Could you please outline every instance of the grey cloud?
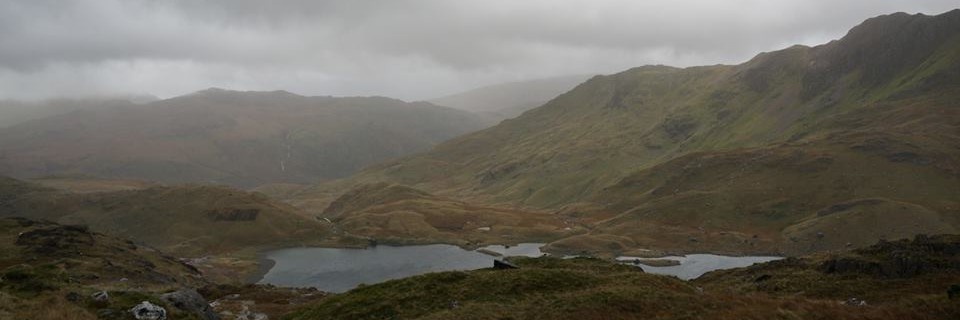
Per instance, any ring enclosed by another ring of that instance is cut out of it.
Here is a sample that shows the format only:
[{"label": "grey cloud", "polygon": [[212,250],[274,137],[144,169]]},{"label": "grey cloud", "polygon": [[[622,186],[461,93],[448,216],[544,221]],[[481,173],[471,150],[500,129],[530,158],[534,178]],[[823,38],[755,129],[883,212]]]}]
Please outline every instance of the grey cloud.
[{"label": "grey cloud", "polygon": [[35,98],[92,93],[135,92],[170,96],[212,86],[254,90],[284,89],[305,94],[364,95],[380,94],[407,99],[429,98],[485,84],[564,74],[607,73],[645,64],[689,65],[742,62],[760,51],[769,51],[796,43],[816,44],[841,36],[848,28],[871,16],[898,11],[937,14],[956,6],[954,1],[935,0],[917,1],[738,0],[726,1],[696,0],[674,1],[585,0],[471,1],[429,0],[392,1],[124,0],[0,0],[0,98]]}]

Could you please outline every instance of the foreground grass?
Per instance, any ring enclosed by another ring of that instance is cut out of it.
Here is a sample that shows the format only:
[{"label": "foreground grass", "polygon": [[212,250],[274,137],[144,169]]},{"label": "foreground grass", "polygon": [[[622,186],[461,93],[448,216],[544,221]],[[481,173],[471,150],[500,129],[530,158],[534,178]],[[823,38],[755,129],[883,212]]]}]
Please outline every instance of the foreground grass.
[{"label": "foreground grass", "polygon": [[811,299],[799,296],[778,297],[757,293],[733,293],[723,290],[705,290],[674,278],[643,273],[635,268],[590,259],[561,260],[552,258],[518,260],[521,270],[484,270],[468,272],[445,272],[409,278],[361,288],[323,300],[318,304],[294,313],[284,319],[804,319],[949,319],[960,315],[960,305],[948,301],[945,296],[924,296],[904,302],[862,307],[844,305],[835,300]]}]

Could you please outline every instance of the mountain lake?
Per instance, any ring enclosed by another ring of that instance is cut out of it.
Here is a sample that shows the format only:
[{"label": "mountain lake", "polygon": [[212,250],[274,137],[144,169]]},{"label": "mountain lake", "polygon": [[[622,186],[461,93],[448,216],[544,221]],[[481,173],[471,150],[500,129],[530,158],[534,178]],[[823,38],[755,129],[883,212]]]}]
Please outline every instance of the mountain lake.
[{"label": "mountain lake", "polygon": [[[523,243],[513,246],[492,245],[473,250],[467,250],[456,246],[443,244],[400,246],[380,245],[364,249],[308,247],[283,249],[268,251],[262,257],[266,272],[255,282],[290,287],[315,287],[324,291],[340,293],[354,288],[361,284],[371,284],[433,272],[461,270],[472,270],[492,267],[495,257],[479,251],[494,252],[506,257],[513,256],[537,257],[545,254],[540,251],[541,243]],[[698,254],[681,257],[667,257],[659,258],[679,261],[681,265],[662,267],[641,266],[646,272],[676,276],[682,279],[691,279],[713,270],[748,266],[754,263],[779,259],[779,257],[732,257]],[[619,257],[619,261],[628,263],[633,257]]]}]

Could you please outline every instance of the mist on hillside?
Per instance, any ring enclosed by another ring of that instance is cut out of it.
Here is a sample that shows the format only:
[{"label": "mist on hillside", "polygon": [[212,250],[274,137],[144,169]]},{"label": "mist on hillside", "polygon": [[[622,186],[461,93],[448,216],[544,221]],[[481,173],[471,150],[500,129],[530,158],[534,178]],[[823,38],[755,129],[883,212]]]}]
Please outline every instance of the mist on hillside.
[{"label": "mist on hillside", "polygon": [[960,319],[960,11],[955,0],[589,0],[276,0],[0,0],[0,319],[214,320],[321,319],[848,319],[853,320]]},{"label": "mist on hillside", "polygon": [[211,87],[261,91],[284,90],[303,95],[361,96],[380,95],[409,101],[434,99],[485,86],[561,76],[608,74],[643,65],[683,66],[742,63],[756,54],[796,44],[815,45],[841,37],[848,28],[867,18],[891,12],[938,14],[957,5],[950,0],[890,1],[739,1],[736,5],[709,0],[657,1],[604,0],[600,1],[461,1],[425,0],[403,1],[283,1],[269,4],[259,1],[160,1],[138,0],[72,1],[39,0],[35,1],[0,1],[0,36],[7,45],[0,46],[0,99],[28,100],[112,95],[149,94],[166,99]]}]

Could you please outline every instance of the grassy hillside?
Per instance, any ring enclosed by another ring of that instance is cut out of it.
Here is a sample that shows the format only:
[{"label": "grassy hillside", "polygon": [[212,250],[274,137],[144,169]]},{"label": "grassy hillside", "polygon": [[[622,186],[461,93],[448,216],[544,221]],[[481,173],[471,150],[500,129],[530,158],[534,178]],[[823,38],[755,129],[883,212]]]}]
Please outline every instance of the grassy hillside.
[{"label": "grassy hillside", "polygon": [[[351,185],[384,181],[406,185],[438,195],[470,202],[554,210],[592,230],[550,246],[559,251],[627,250],[654,246],[683,251],[773,252],[791,254],[864,245],[880,238],[897,238],[923,232],[957,232],[960,207],[956,190],[960,190],[960,114],[955,106],[960,97],[960,9],[936,16],[893,14],[867,20],[839,40],[815,47],[796,46],[759,55],[744,64],[681,68],[648,65],[608,76],[597,76],[541,106],[491,128],[450,140],[426,152],[369,168],[349,179],[296,192],[291,201],[316,207],[336,189],[344,190]],[[851,203],[852,207],[828,216],[817,213]],[[839,232],[854,225],[856,232]]]},{"label": "grassy hillside", "polygon": [[714,271],[697,279],[692,282],[710,291],[724,291],[733,294],[761,294],[782,297],[797,297],[841,301],[853,298],[864,300],[870,305],[926,305],[932,308],[930,313],[947,306],[940,304],[948,288],[960,281],[960,272],[957,253],[959,237],[955,235],[925,236],[920,235],[911,240],[885,241],[872,246],[844,253],[823,253],[796,258],[791,258],[737,269]]},{"label": "grassy hillside", "polygon": [[[813,264],[816,257],[771,262],[743,269],[712,273],[694,282],[686,282],[670,277],[643,273],[640,268],[593,259],[519,258],[513,260],[520,269],[435,273],[366,286],[326,299],[293,314],[286,319],[643,319],[948,319],[960,316],[960,306],[947,298],[948,284],[960,281],[956,260],[957,237],[936,238],[882,245],[857,253],[862,258],[835,257],[830,268],[812,267],[794,274],[794,266]],[[885,270],[888,265],[907,272],[891,277],[859,271],[853,265],[872,270]],[[850,298],[867,299],[865,307],[840,303]],[[905,264],[898,263],[897,256],[924,257]],[[812,291],[811,288],[844,288],[836,291]],[[914,267],[921,267],[922,271],[910,272]]]},{"label": "grassy hillside", "polygon": [[188,95],[146,104],[86,110],[49,117],[0,129],[0,173],[21,178],[31,178],[55,174],[82,174],[110,178],[128,178],[172,183],[193,182],[213,182],[245,187],[278,182],[312,183],[322,180],[343,177],[366,165],[424,150],[436,143],[483,127],[484,123],[477,115],[424,103],[409,103],[381,97],[350,98],[306,97],[284,92],[241,92],[211,89]]},{"label": "grassy hillside", "polygon": [[[0,218],[0,280],[0,319],[72,320],[101,319],[133,319],[129,309],[145,300],[166,309],[168,319],[214,319],[218,312],[224,318],[245,314],[249,317],[267,316],[277,318],[302,304],[324,298],[325,294],[314,289],[292,289],[255,285],[236,286],[212,283],[208,274],[152,248],[138,245],[131,241],[93,232],[82,226],[72,226],[21,218]],[[173,300],[165,297],[169,292],[199,291],[189,300]],[[106,292],[105,299],[96,299],[94,293]]]},{"label": "grassy hillside", "polygon": [[[956,96],[959,41],[957,29],[959,10],[934,17],[898,14],[871,19],[854,29],[843,39],[813,48],[799,46],[760,55],[743,65],[678,68],[659,66],[638,67],[615,75],[595,77],[543,106],[497,126],[443,143],[426,153],[371,168],[361,173],[357,180],[378,179],[394,181],[431,191],[459,192],[496,201],[520,203],[553,208],[589,196],[629,173],[688,153],[777,144],[828,132],[819,124],[838,116],[868,109],[926,108],[909,104],[921,97],[949,102]],[[840,129],[851,133],[872,122],[868,118],[844,124]],[[949,128],[926,128],[938,131],[944,138],[951,138]]]},{"label": "grassy hillside", "polygon": [[[19,218],[0,218],[0,275],[4,279],[0,284],[0,318],[9,319],[97,319],[97,310],[112,309],[112,315],[98,317],[108,319],[126,319],[125,310],[145,300],[165,306],[172,312],[176,311],[158,298],[160,293],[178,288],[203,286],[208,284],[197,270],[155,250],[138,246],[130,242],[92,232],[83,227],[67,226]],[[106,290],[111,298],[106,301],[96,301],[90,297],[94,292]],[[180,319],[199,319],[194,314],[174,313]]]},{"label": "grassy hillside", "polygon": [[88,193],[76,193],[52,189],[4,177],[0,185],[0,216],[18,216],[55,221],[66,224],[86,225],[95,231],[131,239],[180,256],[194,257],[232,253],[273,246],[321,242],[329,233],[327,226],[292,207],[273,201],[262,195],[216,186],[158,186],[134,190]]},{"label": "grassy hillside", "polygon": [[30,102],[13,100],[0,100],[0,128],[7,127],[26,122],[51,116],[65,114],[77,111],[86,110],[91,110],[120,107],[129,107],[133,106],[137,103],[144,103],[152,101],[150,96],[134,96],[132,97],[72,99],[54,99]]},{"label": "grassy hillside", "polygon": [[571,226],[552,214],[541,212],[479,206],[429,194],[422,191],[398,185],[374,184],[355,188],[334,201],[320,216],[330,219],[349,234],[388,243],[433,243],[440,242],[468,246],[511,243],[549,241],[573,232]]}]

